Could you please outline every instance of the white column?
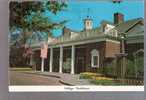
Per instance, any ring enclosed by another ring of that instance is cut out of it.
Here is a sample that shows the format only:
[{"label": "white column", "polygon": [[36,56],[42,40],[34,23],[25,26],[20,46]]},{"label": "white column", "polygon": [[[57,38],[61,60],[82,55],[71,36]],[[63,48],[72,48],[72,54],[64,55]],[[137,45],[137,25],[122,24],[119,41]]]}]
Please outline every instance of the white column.
[{"label": "white column", "polygon": [[50,67],[49,71],[52,72],[53,59],[53,48],[51,46],[50,51]]},{"label": "white column", "polygon": [[46,59],[42,58],[41,68],[41,72],[44,72],[44,60]]},{"label": "white column", "polygon": [[63,48],[64,47],[60,46],[60,54],[59,67],[59,73],[62,73],[63,59]]},{"label": "white column", "polygon": [[72,45],[71,56],[71,74],[72,74],[76,73],[74,71],[75,57],[75,49],[74,45]]},{"label": "white column", "polygon": [[30,58],[30,66],[34,65],[33,64],[33,55],[31,55]]}]

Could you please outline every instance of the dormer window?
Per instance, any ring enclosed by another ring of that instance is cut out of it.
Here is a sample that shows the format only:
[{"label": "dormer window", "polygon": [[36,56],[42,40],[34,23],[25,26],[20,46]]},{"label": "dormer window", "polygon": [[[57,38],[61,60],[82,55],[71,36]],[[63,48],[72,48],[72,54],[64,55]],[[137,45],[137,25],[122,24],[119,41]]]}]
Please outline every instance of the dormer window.
[{"label": "dormer window", "polygon": [[109,24],[105,24],[107,25],[104,25],[104,33],[107,34],[107,32],[108,32],[116,26],[114,26]]},{"label": "dormer window", "polygon": [[118,33],[117,35],[117,30],[113,30],[113,31],[112,35],[116,37],[117,37]]},{"label": "dormer window", "polygon": [[115,28],[115,26],[108,24],[107,24],[103,26],[103,30],[104,34],[111,35],[109,36],[117,37],[118,33],[117,35],[117,30],[113,29]]},{"label": "dormer window", "polygon": [[117,37],[118,33],[117,34],[117,30],[113,29],[111,30],[106,34],[113,36],[113,37]]},{"label": "dormer window", "polygon": [[91,52],[91,67],[95,68],[99,68],[99,51],[98,51],[95,49],[94,48]]}]

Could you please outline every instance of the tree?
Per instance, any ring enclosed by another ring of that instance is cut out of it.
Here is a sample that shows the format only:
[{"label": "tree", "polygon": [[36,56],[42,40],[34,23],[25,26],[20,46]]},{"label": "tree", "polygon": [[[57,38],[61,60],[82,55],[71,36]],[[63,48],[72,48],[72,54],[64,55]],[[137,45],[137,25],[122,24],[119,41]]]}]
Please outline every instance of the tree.
[{"label": "tree", "polygon": [[[25,50],[26,45],[29,39],[30,41],[34,36],[32,35],[38,36],[43,35],[39,33],[46,33],[48,38],[49,34],[51,37],[51,30],[60,27],[62,27],[66,21],[62,21],[62,22],[55,23],[50,20],[49,20],[48,16],[46,16],[42,13],[45,13],[46,10],[48,10],[54,14],[58,14],[56,13],[66,8],[67,6],[68,5],[64,2],[53,1],[55,0],[51,1],[20,1],[22,2],[16,1],[11,1],[9,5],[10,15],[9,19],[9,23],[10,37],[13,37],[14,35],[10,33],[12,33],[17,31],[19,34],[19,36],[13,42],[11,46],[13,45],[13,48],[15,48],[17,48],[18,49],[16,51],[13,49],[12,52],[10,48],[10,56],[11,54],[11,53],[16,52],[19,50]],[[20,45],[17,45],[21,49],[19,49],[16,46],[17,43]],[[10,42],[12,42],[11,40]],[[39,35],[36,35],[37,34]],[[23,48],[25,49],[22,49]]]},{"label": "tree", "polygon": [[[62,10],[67,7],[66,3],[65,2],[51,1],[43,1],[45,2],[39,1],[25,1],[21,2],[13,1],[14,2],[10,2],[10,32],[12,32],[18,30],[18,29],[22,31],[22,36],[23,34],[24,40],[26,40],[32,33],[33,32],[45,32],[49,33],[50,30],[63,25],[66,21],[63,21],[59,23],[54,23],[50,21],[48,17],[43,15],[43,13],[47,10],[51,11],[53,14],[57,14],[57,12]],[[25,42],[27,41],[23,41]]]}]

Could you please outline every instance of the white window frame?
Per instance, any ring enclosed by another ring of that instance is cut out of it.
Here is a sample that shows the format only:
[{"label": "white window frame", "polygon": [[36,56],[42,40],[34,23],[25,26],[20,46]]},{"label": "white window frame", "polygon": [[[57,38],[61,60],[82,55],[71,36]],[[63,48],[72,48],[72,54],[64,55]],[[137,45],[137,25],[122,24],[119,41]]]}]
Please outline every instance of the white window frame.
[{"label": "white window frame", "polygon": [[[94,68],[99,68],[99,51],[95,49],[94,48],[91,52],[91,67]],[[98,61],[97,60],[97,65],[94,64],[94,59],[95,55],[97,57]]]}]

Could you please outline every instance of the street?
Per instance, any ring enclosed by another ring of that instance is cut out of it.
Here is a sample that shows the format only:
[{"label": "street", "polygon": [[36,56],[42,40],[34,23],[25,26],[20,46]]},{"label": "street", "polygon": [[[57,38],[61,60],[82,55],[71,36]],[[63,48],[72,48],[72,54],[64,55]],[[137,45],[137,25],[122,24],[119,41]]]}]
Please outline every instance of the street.
[{"label": "street", "polygon": [[11,71],[9,72],[10,80],[10,85],[62,85],[59,81],[59,79],[54,77],[50,77],[39,75],[33,74],[29,74],[19,71]]}]

